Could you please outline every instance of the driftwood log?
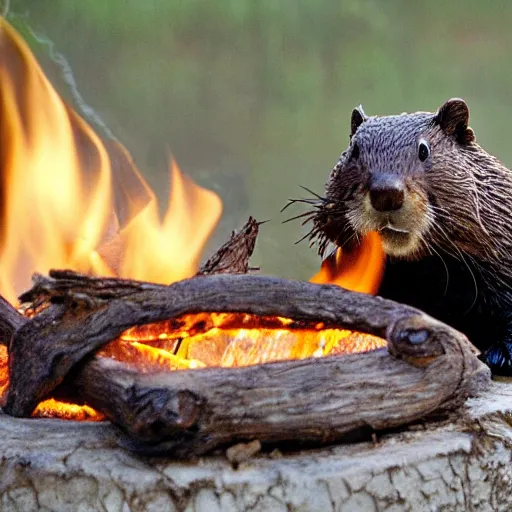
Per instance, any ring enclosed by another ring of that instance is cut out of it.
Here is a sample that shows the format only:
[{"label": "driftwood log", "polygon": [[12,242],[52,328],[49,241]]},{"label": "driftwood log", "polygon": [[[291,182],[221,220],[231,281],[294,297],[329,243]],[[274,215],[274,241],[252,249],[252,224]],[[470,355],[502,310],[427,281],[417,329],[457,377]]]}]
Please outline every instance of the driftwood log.
[{"label": "driftwood log", "polygon": [[[379,298],[343,290],[338,287],[266,277],[239,275],[222,275],[198,277],[166,286],[115,279],[90,278],[67,271],[53,271],[49,277],[38,277],[33,288],[22,297],[38,307],[47,306],[15,332],[9,347],[10,386],[5,411],[13,416],[28,416],[40,400],[50,395],[64,380],[89,404],[102,412],[128,435],[132,442],[129,446],[145,453],[166,453],[178,456],[199,455],[219,446],[243,440],[258,439],[263,442],[299,440],[307,442],[330,442],[370,431],[390,429],[460,405],[469,394],[489,383],[488,369],[476,358],[475,351],[463,335],[412,308]],[[145,375],[118,362],[94,355],[98,348],[117,338],[128,328],[199,312],[234,312],[287,317],[306,325],[318,322],[384,337],[388,342],[388,349],[353,355],[274,363],[243,368],[214,368]]]}]

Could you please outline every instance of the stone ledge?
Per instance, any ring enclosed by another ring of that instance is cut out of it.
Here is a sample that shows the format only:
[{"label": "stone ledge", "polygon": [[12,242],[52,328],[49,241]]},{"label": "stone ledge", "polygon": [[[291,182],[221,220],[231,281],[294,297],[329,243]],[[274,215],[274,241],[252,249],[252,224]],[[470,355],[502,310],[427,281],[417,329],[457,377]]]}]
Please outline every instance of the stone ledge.
[{"label": "stone ledge", "polygon": [[164,459],[148,459],[135,456],[118,447],[118,435],[110,424],[81,424],[49,420],[23,420],[0,415],[0,434],[2,438],[2,460],[0,468],[0,502],[2,510],[96,510],[131,511],[172,510],[202,512],[250,510],[265,511],[449,510],[512,510],[512,383],[493,383],[492,387],[478,398],[470,399],[457,421],[383,436],[375,443],[362,443],[305,451],[276,458],[265,455],[256,456],[234,470],[223,456],[206,457],[194,462],[180,462]]}]

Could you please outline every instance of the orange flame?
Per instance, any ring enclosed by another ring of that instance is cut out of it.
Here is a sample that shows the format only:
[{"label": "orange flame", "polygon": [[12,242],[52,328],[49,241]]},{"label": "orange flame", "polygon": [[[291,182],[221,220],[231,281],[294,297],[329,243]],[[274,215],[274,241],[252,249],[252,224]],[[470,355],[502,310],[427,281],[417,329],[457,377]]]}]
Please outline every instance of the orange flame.
[{"label": "orange flame", "polygon": [[51,268],[71,268],[78,271],[124,276],[166,283],[192,276],[196,271],[202,250],[221,214],[221,201],[215,194],[196,185],[181,173],[174,162],[171,168],[172,189],[168,210],[162,222],[159,217],[157,200],[136,169],[122,146],[102,141],[86,122],[64,104],[45,76],[25,43],[3,18],[0,23],[0,160],[1,170],[0,293],[13,303],[20,292],[28,287],[33,272],[46,272]]},{"label": "orange flame", "polygon": [[309,280],[314,283],[333,284],[354,291],[372,294],[377,294],[381,282],[384,270],[385,256],[379,235],[374,231],[361,238],[361,243],[356,245],[349,251],[345,252],[340,248],[323,261],[320,271]]},{"label": "orange flame", "polygon": [[119,271],[119,276],[161,283],[169,283],[192,276],[197,272],[204,247],[219,219],[222,209],[222,203],[216,194],[198,186],[188,177],[180,173],[177,166],[173,161],[171,179],[171,192],[168,209],[162,223],[158,219],[158,204],[154,200],[121,231],[121,238],[124,243],[123,258]]}]

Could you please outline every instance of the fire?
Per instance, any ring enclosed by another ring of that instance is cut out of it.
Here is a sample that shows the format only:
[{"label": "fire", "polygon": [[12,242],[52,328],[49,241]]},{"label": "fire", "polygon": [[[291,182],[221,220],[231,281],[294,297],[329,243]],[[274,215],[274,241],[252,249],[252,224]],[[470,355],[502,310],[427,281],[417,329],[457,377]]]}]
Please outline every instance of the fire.
[{"label": "fire", "polygon": [[275,317],[261,317],[247,314],[215,313],[202,313],[191,315],[185,315],[177,319],[134,327],[123,333],[119,339],[112,342],[97,353],[102,357],[110,357],[124,362],[136,367],[140,372],[153,372],[161,368],[175,369],[198,368],[209,366],[228,367],[238,367],[277,361],[368,351],[385,346],[386,342],[382,339],[371,335],[357,333],[338,328],[332,328],[321,323],[305,325],[287,318]]},{"label": "fire", "polygon": [[171,195],[167,212],[161,222],[159,216],[157,199],[141,177],[122,146],[102,141],[85,121],[65,105],[45,76],[25,43],[4,20],[0,20],[0,155],[2,170],[1,180],[0,293],[14,304],[18,294],[29,286],[33,272],[46,272],[51,268],[71,268],[78,271],[129,277],[161,283],[168,283],[194,275],[204,246],[220,217],[222,205],[217,195],[198,186],[181,173],[173,161],[171,168]]},{"label": "fire", "polygon": [[52,398],[50,398],[38,404],[32,415],[34,416],[44,418],[56,418],[79,421],[101,421],[105,419],[103,415],[87,405],[79,405],[56,400]]},{"label": "fire", "polygon": [[[222,204],[217,195],[195,184],[181,172],[174,161],[170,168],[171,190],[166,214],[160,218],[157,198],[139,173],[126,149],[116,142],[102,140],[87,123],[63,102],[47,79],[25,43],[6,21],[0,18],[0,201],[0,293],[14,305],[19,293],[28,287],[33,272],[47,273],[50,268],[68,268],[86,273],[123,277],[166,284],[192,276],[197,272],[202,251],[221,215]],[[163,322],[132,328],[98,352],[98,356],[119,359],[143,372],[178,370],[209,366],[232,367],[289,359],[298,359],[369,350],[386,345],[382,339],[320,324],[306,325],[284,318],[264,318],[240,314],[199,313]],[[325,261],[312,282],[331,282],[355,290],[375,293],[382,274],[383,257],[378,236],[371,233],[355,250],[344,255],[340,251]],[[89,407],[49,399],[39,404],[34,412],[36,416],[96,420],[103,418]],[[0,396],[4,397],[9,383],[7,348],[0,344]]]},{"label": "fire", "polygon": [[310,279],[312,283],[335,284],[341,287],[354,291],[372,294],[376,294],[382,280],[385,258],[380,238],[377,232],[371,232],[361,238],[361,243],[354,246],[351,251],[343,252],[341,248],[338,249],[323,261],[320,271]]},{"label": "fire", "polygon": [[159,222],[157,201],[153,200],[120,234],[124,243],[123,258],[119,271],[120,276],[161,283],[168,283],[193,276],[198,270],[202,251],[220,217],[223,205],[217,195],[196,185],[192,180],[180,172],[175,162],[172,162],[171,195],[168,201],[169,206],[162,223]]}]

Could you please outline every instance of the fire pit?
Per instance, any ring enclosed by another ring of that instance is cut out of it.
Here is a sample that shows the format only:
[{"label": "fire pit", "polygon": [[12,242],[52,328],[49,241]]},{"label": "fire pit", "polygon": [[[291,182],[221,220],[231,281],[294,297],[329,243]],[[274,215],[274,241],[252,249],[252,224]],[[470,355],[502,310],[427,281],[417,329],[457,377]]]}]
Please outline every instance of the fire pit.
[{"label": "fire pit", "polygon": [[[200,277],[168,286],[161,286],[129,281],[90,278],[68,272],[53,272],[50,278],[39,278],[34,288],[26,294],[39,306],[44,298],[51,298],[51,304],[15,332],[9,347],[10,382],[5,411],[16,416],[29,416],[39,402],[53,392],[79,364],[78,371],[66,385],[74,389],[82,400],[99,410],[131,436],[144,453],[162,453],[181,456],[202,454],[218,446],[254,439],[264,442],[288,441],[331,442],[363,430],[381,430],[395,427],[460,404],[475,387],[484,383],[488,374],[463,336],[413,309],[365,295],[345,292],[336,287],[252,276],[222,276]],[[292,318],[304,328],[321,322],[331,328],[337,326],[387,338],[389,348],[359,354],[272,363],[233,369],[221,368],[166,371],[167,361],[151,361],[150,366],[142,358],[118,357],[118,348],[96,352],[99,347],[113,340],[123,344],[123,333],[134,326],[163,322],[162,332],[170,333],[169,324],[178,319],[176,328],[183,328],[179,318],[188,314],[209,311]]]},{"label": "fire pit", "polygon": [[[77,114],[62,103],[19,36],[2,20],[0,38],[2,45],[0,74],[2,190],[0,280],[0,386],[3,410],[0,420],[5,442],[0,488],[3,504],[16,508],[66,508],[79,501],[89,509],[244,509],[321,509],[362,506],[369,500],[377,506],[431,500],[424,484],[420,493],[406,499],[399,480],[407,471],[390,472],[409,457],[415,468],[436,458],[449,463],[455,457],[473,471],[481,471],[495,480],[492,489],[466,490],[476,479],[452,469],[453,476],[468,503],[487,498],[489,491],[500,506],[511,498],[500,490],[506,481],[504,446],[510,439],[510,418],[498,414],[511,391],[490,385],[489,373],[464,335],[412,308],[371,296],[383,267],[378,237],[369,236],[350,254],[337,253],[327,259],[312,283],[251,275],[249,263],[260,225],[252,218],[199,269],[199,256],[222,210],[219,198],[182,175],[174,162],[171,167],[172,195],[164,221],[159,220],[157,200],[138,172],[125,149],[117,143],[102,141]],[[498,440],[482,463],[474,453],[477,427],[485,440],[494,434]],[[416,470],[426,482],[437,464]],[[468,396],[483,395],[468,409],[461,409]],[[318,448],[339,441],[358,444],[335,448]],[[450,494],[440,491],[436,505],[447,503]],[[15,300],[35,271],[32,287]],[[22,225],[29,204],[32,222]],[[75,269],[49,271],[50,266]],[[228,464],[217,456],[226,452]],[[62,418],[93,421],[65,422]],[[168,462],[185,457],[188,462]],[[262,451],[256,462],[250,458]]]}]

